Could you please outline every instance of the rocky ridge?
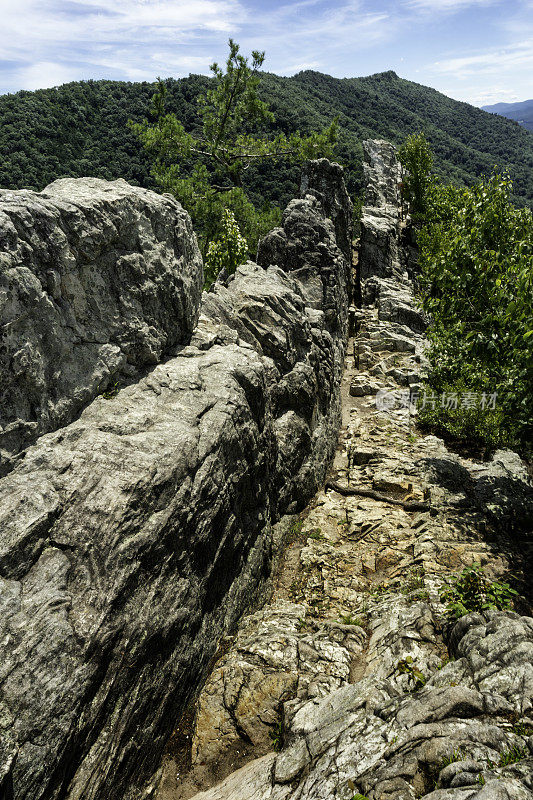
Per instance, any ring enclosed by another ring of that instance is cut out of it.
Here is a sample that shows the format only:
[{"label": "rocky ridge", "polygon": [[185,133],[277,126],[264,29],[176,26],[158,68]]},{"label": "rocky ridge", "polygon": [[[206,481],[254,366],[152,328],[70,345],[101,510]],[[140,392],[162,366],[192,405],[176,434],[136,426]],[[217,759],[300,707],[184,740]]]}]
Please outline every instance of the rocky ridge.
[{"label": "rocky ridge", "polygon": [[[0,482],[0,796],[20,800],[93,800],[132,797],[158,764],[166,739],[207,673],[221,636],[232,632],[239,617],[265,594],[273,558],[273,543],[284,525],[284,514],[300,511],[322,484],[335,449],[340,419],[340,388],[347,332],[349,266],[338,244],[334,223],[325,216],[325,185],[348,204],[341,217],[351,221],[351,209],[338,166],[323,162],[311,166],[321,185],[289,205],[280,228],[273,232],[280,262],[248,263],[200,300],[202,266],[188,217],[175,201],[119,183],[83,179],[62,181],[41,193],[2,193],[2,276],[9,280],[3,314],[8,330],[7,358],[25,348],[43,368],[34,382],[41,409],[51,409],[48,418],[29,430],[38,407],[23,408],[20,374],[5,386],[24,432],[4,448],[24,448]],[[127,384],[98,396],[101,374],[115,376],[128,363]],[[56,368],[80,388],[79,406],[69,405],[70,383],[54,398]],[[86,362],[78,364],[61,341],[71,341],[94,345]],[[106,342],[116,348],[113,365],[100,369]],[[135,349],[143,330],[152,344]],[[91,341],[91,318],[101,333]]]},{"label": "rocky ridge", "polygon": [[[193,726],[182,730],[181,744],[191,735],[187,762],[181,750],[170,750],[161,773],[147,791],[159,800],[358,800],[531,800],[533,796],[533,623],[529,582],[533,494],[525,466],[516,454],[499,450],[488,463],[478,462],[451,453],[440,439],[419,433],[408,395],[419,388],[423,373],[426,323],[401,260],[402,227],[393,147],[382,141],[365,143],[369,189],[363,215],[359,258],[364,306],[355,313],[358,329],[348,348],[342,387],[343,425],[333,468],[325,487],[292,523],[291,538],[275,577],[271,602],[244,619],[213,669],[197,701]],[[512,574],[523,595],[514,612],[489,609],[451,621],[440,595],[450,576],[478,562],[493,581]]]},{"label": "rocky ridge", "polygon": [[125,382],[138,380],[142,373],[168,356],[173,348],[189,339],[197,320],[202,284],[202,262],[189,217],[174,198],[130,186],[123,180],[111,182],[91,178],[78,180],[60,179],[41,192],[0,190],[0,475],[6,474],[16,462],[17,455],[42,434],[70,424],[96,396]]}]

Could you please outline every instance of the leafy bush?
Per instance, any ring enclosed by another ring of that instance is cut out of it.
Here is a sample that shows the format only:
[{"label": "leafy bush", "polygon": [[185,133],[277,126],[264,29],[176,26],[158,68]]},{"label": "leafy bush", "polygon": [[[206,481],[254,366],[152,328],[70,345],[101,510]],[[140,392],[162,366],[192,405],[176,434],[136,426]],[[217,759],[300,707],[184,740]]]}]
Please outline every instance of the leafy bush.
[{"label": "leafy bush", "polygon": [[423,133],[417,133],[409,136],[399,149],[398,158],[405,170],[402,183],[402,193],[409,203],[412,215],[417,218],[423,216],[426,210],[428,193],[432,184],[432,177],[431,172],[433,164],[433,157],[428,143]]},{"label": "leafy bush", "polygon": [[400,660],[396,666],[396,671],[400,674],[407,674],[410,681],[412,681],[414,690],[421,688],[424,686],[427,680],[425,676],[418,667],[411,656],[408,656],[404,659]]},{"label": "leafy bush", "polygon": [[233,212],[228,209],[224,209],[223,214],[221,239],[210,242],[205,262],[204,277],[204,284],[207,289],[213,284],[221,270],[225,270],[228,276],[234,273],[237,267],[247,259],[247,244],[239,229]]},{"label": "leafy bush", "polygon": [[485,576],[479,563],[466,568],[457,576],[451,579],[449,587],[442,592],[440,596],[441,600],[447,604],[448,615],[457,619],[471,612],[480,612],[487,609],[494,609],[503,610],[512,608],[513,598],[518,593],[506,583],[492,582]]},{"label": "leafy bush", "polygon": [[[420,422],[439,433],[477,441],[488,447],[510,446],[525,450],[533,432],[533,218],[531,210],[514,208],[510,202],[511,184],[507,177],[495,174],[468,189],[451,186],[432,186],[428,195],[426,224],[418,236],[420,252],[420,285],[424,309],[431,315],[428,389],[437,395],[437,402],[420,408]],[[478,403],[464,403],[465,392],[478,397]],[[438,402],[449,395],[459,396],[456,404]]]}]

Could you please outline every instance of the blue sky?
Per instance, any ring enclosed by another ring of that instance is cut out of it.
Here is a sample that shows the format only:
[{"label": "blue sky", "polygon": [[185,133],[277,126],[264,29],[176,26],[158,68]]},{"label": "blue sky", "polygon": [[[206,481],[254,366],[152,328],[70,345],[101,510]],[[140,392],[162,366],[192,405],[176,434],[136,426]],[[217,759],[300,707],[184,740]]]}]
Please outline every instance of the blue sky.
[{"label": "blue sky", "polygon": [[452,97],[479,105],[502,101],[510,102],[533,98],[533,0],[327,0],[300,0],[293,3],[251,0],[74,0],[0,0],[0,93],[50,87],[74,80],[104,77],[125,80],[154,80],[158,75],[180,77],[192,72],[208,74],[211,61],[224,61],[229,35],[239,42],[244,53],[254,49],[266,50],[265,69],[288,76],[304,69],[314,69],[340,77],[355,77],[392,69],[402,77],[433,87]]}]

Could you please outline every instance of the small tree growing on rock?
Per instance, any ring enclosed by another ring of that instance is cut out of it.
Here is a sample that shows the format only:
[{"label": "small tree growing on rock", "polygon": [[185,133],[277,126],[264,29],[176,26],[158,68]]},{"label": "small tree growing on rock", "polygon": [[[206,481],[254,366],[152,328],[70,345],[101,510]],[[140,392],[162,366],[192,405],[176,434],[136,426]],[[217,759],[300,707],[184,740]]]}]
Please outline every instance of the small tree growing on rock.
[{"label": "small tree growing on rock", "polygon": [[405,198],[409,202],[412,215],[415,219],[423,216],[426,210],[428,192],[432,184],[432,171],[433,159],[429,145],[423,133],[411,134],[398,151],[398,157],[405,171],[402,184],[402,192]]},{"label": "small tree growing on rock", "polygon": [[220,239],[210,242],[205,262],[205,272],[204,279],[207,290],[216,279],[221,270],[225,270],[228,276],[234,273],[237,267],[245,261],[247,256],[247,243],[240,231],[234,215],[228,208],[223,211],[222,233]]},{"label": "small tree growing on rock", "polygon": [[[224,70],[216,63],[211,65],[212,85],[198,100],[198,121],[191,133],[175,115],[166,111],[167,86],[164,80],[158,79],[157,91],[153,94],[151,111],[154,122],[145,121],[131,126],[154,159],[153,174],[162,189],[175,195],[190,213],[199,236],[202,253],[205,258],[211,241],[223,234],[223,209],[231,209],[247,241],[250,254],[254,254],[257,239],[278,223],[280,215],[278,207],[256,210],[244,192],[243,177],[249,165],[268,159],[283,159],[295,162],[331,155],[337,138],[337,119],[322,131],[303,136],[296,132],[287,135],[281,132],[273,138],[268,138],[267,127],[274,118],[266,103],[259,98],[258,89],[260,82],[259,70],[265,58],[264,52],[251,52],[251,61],[239,53],[239,45],[230,39],[228,56]],[[262,128],[262,134],[253,133]]]}]

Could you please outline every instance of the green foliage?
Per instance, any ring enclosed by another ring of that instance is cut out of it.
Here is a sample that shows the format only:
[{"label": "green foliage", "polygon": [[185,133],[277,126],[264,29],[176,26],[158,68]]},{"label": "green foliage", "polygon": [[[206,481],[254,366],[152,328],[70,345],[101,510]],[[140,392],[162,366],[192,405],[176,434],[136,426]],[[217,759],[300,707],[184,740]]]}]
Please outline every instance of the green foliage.
[{"label": "green foliage", "polygon": [[512,728],[513,733],[520,736],[528,737],[533,736],[533,725],[522,721],[519,721],[514,724]]},{"label": "green foliage", "polygon": [[424,588],[424,568],[413,568],[409,570],[404,582],[401,585],[400,590],[402,594],[409,594],[415,590]]},{"label": "green foliage", "polygon": [[465,760],[467,756],[465,752],[460,749],[451,751],[453,752],[448,756],[443,757],[439,765],[439,771],[453,763]]},{"label": "green foliage", "polygon": [[[357,793],[353,796],[352,800],[368,800],[368,798],[360,793]],[[356,788],[354,783],[353,780],[349,779],[348,782],[348,788],[353,792],[354,792]]]},{"label": "green foliage", "polygon": [[211,241],[207,253],[204,266],[204,285],[208,290],[220,272],[223,268],[228,276],[234,273],[237,267],[246,261],[247,255],[247,242],[241,234],[233,213],[228,209],[223,210],[222,230],[220,239]]},{"label": "green foliage", "polygon": [[413,689],[417,689],[422,688],[425,684],[427,679],[418,667],[411,656],[408,656],[404,659],[400,660],[396,666],[396,671],[401,674],[407,674],[413,683]]},{"label": "green foliage", "polygon": [[517,592],[506,583],[492,582],[485,576],[480,564],[475,564],[466,568],[457,576],[450,580],[450,585],[440,595],[441,601],[447,604],[447,611],[450,616],[457,619],[471,612],[479,612],[491,608],[501,610],[510,609],[513,605],[513,597],[517,596]]},{"label": "green foliage", "polygon": [[419,590],[415,591],[410,594],[407,599],[410,604],[411,604],[417,601],[425,601],[429,600],[430,596],[428,591],[424,589]]},{"label": "green foliage", "polygon": [[306,533],[307,538],[318,541],[325,541],[326,539],[320,528],[314,528]]},{"label": "green foliage", "polygon": [[[533,204],[533,136],[515,122],[450,99],[434,90],[400,78],[390,71],[362,78],[339,79],[313,71],[305,71],[289,78],[262,72],[257,96],[268,104],[276,119],[262,123],[264,135],[273,138],[281,131],[288,135],[298,129],[303,137],[328,126],[332,118],[339,115],[339,137],[335,155],[347,169],[347,185],[352,197],[363,187],[362,141],[367,138],[385,138],[399,146],[412,131],[423,130],[433,150],[435,171],[440,177],[468,186],[496,165],[510,170],[516,202]],[[110,179],[122,178],[134,184],[152,188],[158,186],[152,172],[153,158],[139,146],[135,133],[126,127],[128,119],[142,122],[154,91],[154,84],[104,80],[73,82],[56,88],[0,96],[0,152],[0,187],[41,189],[60,176],[92,176]],[[290,161],[255,160],[243,174],[243,187],[256,208],[261,209],[267,200],[282,207],[297,193],[300,168]],[[166,80],[166,109],[180,120],[187,133],[201,134],[197,97],[205,95],[213,81],[204,75],[191,75],[180,80]],[[183,176],[192,164],[183,165]],[[246,236],[241,220],[236,214],[240,227]]]},{"label": "green foliage", "polygon": [[[419,235],[422,303],[431,316],[428,388],[439,398],[456,394],[460,402],[445,408],[440,401],[421,408],[420,422],[439,433],[479,442],[488,447],[509,446],[524,449],[533,431],[533,221],[531,210],[514,208],[510,201],[511,184],[508,177],[495,174],[468,189],[451,186],[434,186],[429,190],[427,223]],[[467,407],[460,401],[465,392],[476,393],[480,401]]]},{"label": "green foliage", "polygon": [[279,720],[269,732],[270,738],[271,738],[274,751],[278,752],[282,750],[283,744],[283,721]]},{"label": "green foliage", "polygon": [[258,97],[260,78],[258,72],[264,61],[264,52],[252,51],[250,65],[248,59],[240,54],[238,45],[230,38],[228,56],[224,70],[217,63],[211,64],[212,80],[205,92],[197,97],[198,115],[196,128],[189,132],[175,113],[166,111],[168,84],[160,78],[152,100],[151,112],[154,122],[131,123],[131,127],[155,162],[153,172],[156,181],[163,190],[174,194],[191,214],[196,229],[201,235],[201,252],[206,253],[210,243],[220,232],[221,211],[227,207],[232,210],[249,244],[250,255],[254,255],[258,237],[265,232],[265,223],[273,221],[275,212],[268,206],[256,211],[243,190],[243,174],[252,164],[281,159],[296,163],[308,158],[332,155],[338,128],[336,119],[320,133],[314,132],[307,136],[294,131],[288,135],[281,131],[270,137],[264,131],[266,124],[274,122],[274,116],[265,102]]},{"label": "green foliage", "polygon": [[361,192],[353,197],[352,201],[353,203],[353,224],[354,238],[358,238],[360,236],[362,211],[365,201],[364,196],[364,192]]},{"label": "green foliage", "polygon": [[101,393],[102,397],[107,400],[113,399],[118,393],[120,389],[118,382],[114,382],[109,388]]},{"label": "green foliage", "polygon": [[291,545],[295,541],[299,539],[302,535],[304,524],[304,520],[296,519],[291,523],[287,532],[285,541],[287,546]]},{"label": "green foliage", "polygon": [[415,218],[423,217],[426,211],[428,193],[432,183],[432,175],[433,157],[428,143],[423,133],[416,133],[410,135],[398,150],[398,158],[404,169],[402,184],[402,193],[410,205],[411,215]]},{"label": "green foliage", "polygon": [[511,748],[502,752],[499,759],[498,766],[500,767],[504,767],[510,764],[515,763],[528,757],[530,752],[525,748],[521,748],[517,746]]},{"label": "green foliage", "polygon": [[340,620],[339,620],[341,624],[350,626],[354,626],[365,627],[365,621],[358,617],[353,617],[351,614],[341,615]]}]

